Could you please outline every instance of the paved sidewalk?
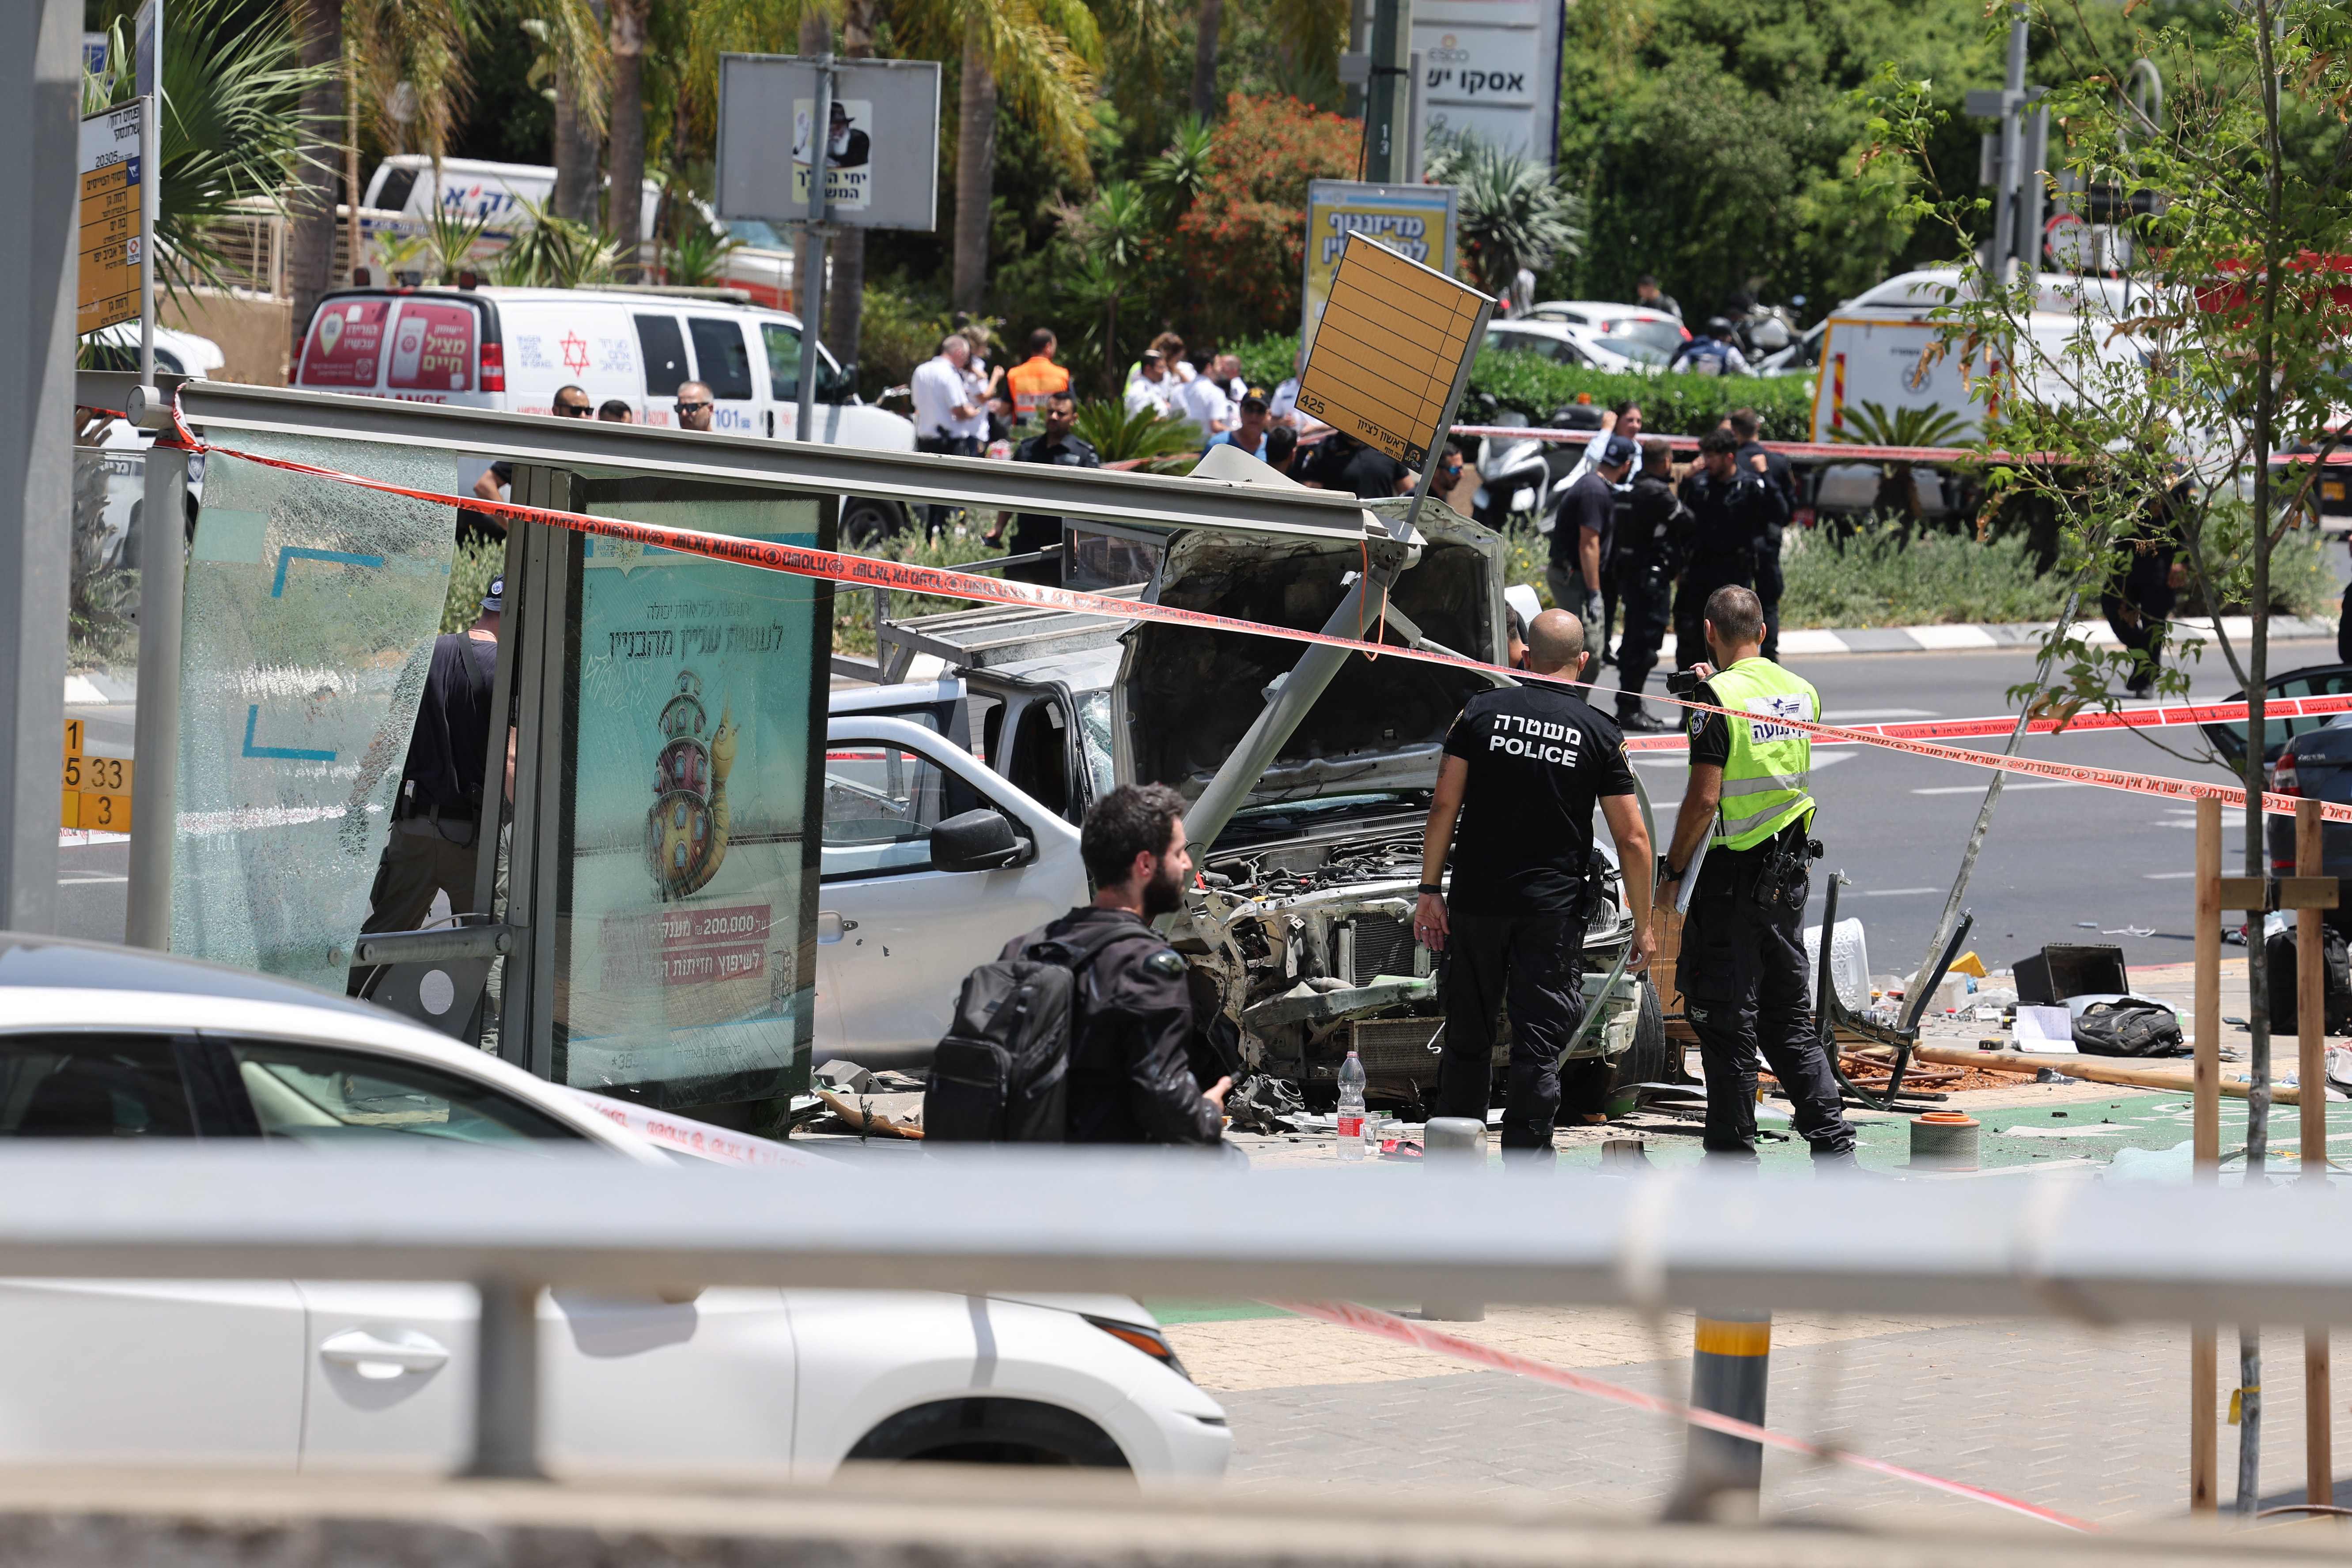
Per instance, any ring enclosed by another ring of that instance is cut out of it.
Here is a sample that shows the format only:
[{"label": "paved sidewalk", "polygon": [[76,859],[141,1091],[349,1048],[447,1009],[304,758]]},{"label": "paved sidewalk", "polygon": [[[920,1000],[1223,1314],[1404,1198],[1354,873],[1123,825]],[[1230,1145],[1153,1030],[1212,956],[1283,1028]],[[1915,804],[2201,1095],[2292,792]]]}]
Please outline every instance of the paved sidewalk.
[{"label": "paved sidewalk", "polygon": [[[2155,1520],[2184,1513],[2187,1495],[2187,1331],[2168,1326],[2110,1330],[2002,1321],[1924,1325],[1815,1318],[1776,1324],[1769,1425],[2105,1523]],[[1287,1319],[1279,1336],[1259,1321],[1178,1324],[1170,1329],[1189,1366],[1225,1403],[1237,1440],[1230,1484],[1247,1490],[1327,1486],[1467,1493],[1639,1511],[1661,1507],[1681,1472],[1684,1432],[1672,1423],[1529,1381],[1481,1371],[1441,1372],[1340,1328]],[[1629,1313],[1515,1311],[1453,1330],[1549,1358],[1639,1390],[1681,1396],[1687,1389],[1687,1360],[1629,1359],[1627,1347],[1657,1342]],[[1996,1518],[1985,1506],[1850,1468],[1767,1455],[1764,1502],[1767,1516],[1823,1522],[1858,1516],[1927,1511],[1956,1520]],[[2266,1504],[2302,1500],[2302,1340],[2289,1330],[2265,1336],[2267,1405],[2262,1471]],[[2335,1418],[2339,1504],[2352,1499],[2352,1412]],[[2220,1446],[2222,1500],[2234,1496],[2236,1430],[2223,1427]],[[1287,1384],[1264,1383],[1276,1340],[1297,1369]],[[2224,1388],[2235,1379],[2235,1331],[2223,1331]],[[2341,1391],[2349,1337],[2338,1337],[2334,1351]],[[1666,1327],[1667,1338],[1687,1343],[1687,1321]]]}]

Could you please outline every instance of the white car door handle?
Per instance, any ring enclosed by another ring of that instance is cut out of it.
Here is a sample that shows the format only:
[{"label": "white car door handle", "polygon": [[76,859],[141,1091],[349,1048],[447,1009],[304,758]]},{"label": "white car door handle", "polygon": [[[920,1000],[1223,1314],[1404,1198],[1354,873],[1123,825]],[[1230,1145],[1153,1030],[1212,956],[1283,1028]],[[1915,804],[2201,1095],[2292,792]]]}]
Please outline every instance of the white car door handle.
[{"label": "white car door handle", "polygon": [[320,1353],[328,1362],[351,1367],[365,1379],[386,1380],[412,1372],[429,1372],[443,1366],[450,1358],[447,1349],[420,1333],[404,1332],[399,1340],[389,1340],[365,1330],[351,1330],[331,1336],[320,1343]]},{"label": "white car door handle", "polygon": [[817,941],[821,943],[835,943],[842,941],[845,932],[858,929],[859,921],[844,918],[835,910],[819,910]]}]

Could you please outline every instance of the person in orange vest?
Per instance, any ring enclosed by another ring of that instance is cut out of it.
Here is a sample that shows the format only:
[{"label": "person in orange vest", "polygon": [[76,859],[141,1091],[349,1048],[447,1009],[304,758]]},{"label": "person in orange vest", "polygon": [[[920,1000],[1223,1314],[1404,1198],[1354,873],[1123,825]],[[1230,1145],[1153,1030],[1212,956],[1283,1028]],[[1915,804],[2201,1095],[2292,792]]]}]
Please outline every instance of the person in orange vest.
[{"label": "person in orange vest", "polygon": [[1040,327],[1030,334],[1027,359],[1008,370],[1004,379],[1013,396],[1016,425],[1024,428],[1036,425],[1045,398],[1068,390],[1071,374],[1053,360],[1058,344],[1055,332]]}]

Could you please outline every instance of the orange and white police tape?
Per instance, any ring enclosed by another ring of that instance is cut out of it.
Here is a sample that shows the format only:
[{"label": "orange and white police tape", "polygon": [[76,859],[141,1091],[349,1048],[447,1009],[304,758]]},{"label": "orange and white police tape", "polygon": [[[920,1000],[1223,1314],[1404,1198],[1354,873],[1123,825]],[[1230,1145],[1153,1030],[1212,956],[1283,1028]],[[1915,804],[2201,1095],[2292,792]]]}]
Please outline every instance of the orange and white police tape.
[{"label": "orange and white police tape", "polygon": [[[2043,734],[2196,726],[2211,723],[2247,722],[2251,704],[2236,700],[2228,702],[2177,704],[2068,713],[2062,710],[2034,717],[2027,726],[2028,733]],[[2017,725],[2015,714],[1948,720],[1935,719],[1864,723],[1843,727],[1852,735],[1930,740],[2008,736]],[[2297,698],[2272,697],[2265,703],[2265,722],[2352,713],[2352,694]],[[1687,749],[1687,737],[1678,732],[1627,737],[1629,752],[1680,752]],[[1824,739],[1821,744],[1848,743]]]},{"label": "orange and white police tape", "polygon": [[[1126,620],[1141,620],[1319,646],[1583,689],[1583,682],[1497,667],[1463,655],[1346,637],[1155,604],[805,547],[425,490],[200,441],[181,424],[181,445],[371,490],[519,521],[537,522],[816,580],[918,595],[1055,609]],[[2005,756],[1864,730],[1778,719],[1777,722],[1821,742],[1861,743],[1934,759],[2137,794],[2183,799],[2211,798],[2243,804],[2246,792],[2237,787],[2015,756]],[[2293,815],[2298,798],[2265,791],[2262,806],[2270,814]],[[1745,714],[1671,695],[1662,700],[1689,710],[1744,718]],[[2352,823],[2352,805],[2326,803],[2321,810],[2326,820]]]},{"label": "orange and white police tape", "polygon": [[1983,1488],[1942,1478],[1769,1429],[1724,1415],[1641,1392],[1511,1352],[1489,1346],[1354,1302],[1267,1300],[1268,1305],[1460,1361],[1528,1378],[1794,1454],[1858,1468],[2080,1531],[2095,1530],[2088,1522]]}]

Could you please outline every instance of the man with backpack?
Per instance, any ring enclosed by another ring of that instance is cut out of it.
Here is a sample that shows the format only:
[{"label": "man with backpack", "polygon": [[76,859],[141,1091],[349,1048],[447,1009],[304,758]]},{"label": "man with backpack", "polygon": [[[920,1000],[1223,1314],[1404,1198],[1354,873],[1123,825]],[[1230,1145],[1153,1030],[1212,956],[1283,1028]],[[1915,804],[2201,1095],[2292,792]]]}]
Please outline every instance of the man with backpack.
[{"label": "man with backpack", "polygon": [[926,1094],[924,1120],[927,1142],[1064,1141],[1083,1143],[1216,1145],[1222,1142],[1223,1101],[1234,1080],[1226,1072],[1204,1089],[1192,1064],[1196,1049],[1212,1060],[1222,1056],[1206,1039],[1216,1020],[1197,1016],[1189,966],[1149,922],[1179,908],[1192,868],[1181,821],[1182,797],[1163,784],[1117,787],[1089,807],[1081,828],[1081,856],[1097,891],[1092,902],[1008,943],[1001,958],[967,978],[950,1034],[940,1044]]}]

